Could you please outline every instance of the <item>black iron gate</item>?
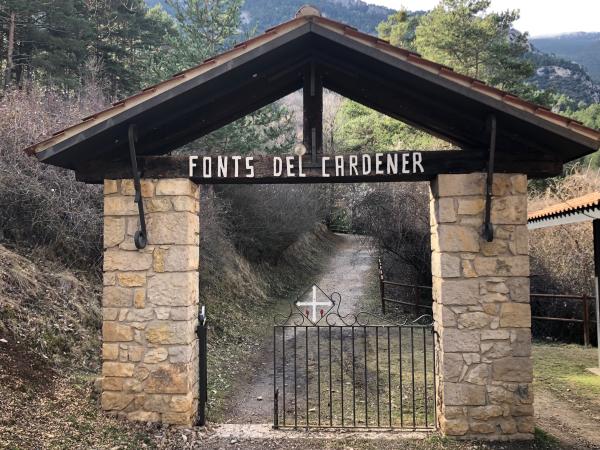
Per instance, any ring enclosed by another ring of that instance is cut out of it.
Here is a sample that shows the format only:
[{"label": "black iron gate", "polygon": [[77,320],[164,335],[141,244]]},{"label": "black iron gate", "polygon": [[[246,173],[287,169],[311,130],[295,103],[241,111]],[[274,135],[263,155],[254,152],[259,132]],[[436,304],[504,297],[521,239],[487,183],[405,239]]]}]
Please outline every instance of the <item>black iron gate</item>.
[{"label": "black iron gate", "polygon": [[303,311],[295,305],[288,316],[283,318],[273,328],[273,382],[274,405],[273,424],[275,428],[362,428],[428,430],[435,427],[435,372],[434,341],[430,316],[422,316],[414,322],[395,324],[367,313],[340,314],[341,296],[335,292],[329,297],[332,305],[326,312],[321,308],[318,320],[307,311]]}]

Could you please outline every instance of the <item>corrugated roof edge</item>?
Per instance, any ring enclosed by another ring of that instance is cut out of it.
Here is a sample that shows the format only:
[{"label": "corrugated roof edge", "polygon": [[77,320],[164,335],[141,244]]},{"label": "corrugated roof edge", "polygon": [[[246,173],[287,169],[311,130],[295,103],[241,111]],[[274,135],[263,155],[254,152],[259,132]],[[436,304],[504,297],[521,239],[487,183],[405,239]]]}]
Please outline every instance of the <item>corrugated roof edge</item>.
[{"label": "corrugated roof edge", "polygon": [[600,192],[593,192],[570,200],[559,202],[553,205],[528,213],[528,221],[535,221],[566,214],[570,214],[584,210],[600,206]]},{"label": "corrugated roof edge", "polygon": [[[126,105],[126,102],[146,95],[150,98],[155,94],[156,88],[172,82],[176,79],[185,77],[185,75],[208,64],[215,64],[220,57],[236,52],[245,52],[249,44],[259,42],[276,34],[282,29],[296,22],[321,22],[339,30],[342,34],[354,39],[365,42],[374,48],[396,54],[401,59],[478,92],[499,100],[510,106],[527,112],[593,140],[600,146],[600,131],[584,126],[582,123],[553,112],[544,107],[488,85],[482,81],[456,72],[451,68],[424,58],[420,54],[401,48],[393,46],[386,41],[374,36],[359,31],[355,28],[334,20],[319,16],[300,16],[269,29],[262,34],[240,43],[231,49],[204,61],[198,65],[174,75],[171,78],[144,89],[140,92],[117,102],[110,107],[97,113],[82,119],[90,128],[100,116]],[[31,155],[51,146],[59,135],[82,125],[80,122],[55,133],[51,137],[29,146],[24,151]]]}]

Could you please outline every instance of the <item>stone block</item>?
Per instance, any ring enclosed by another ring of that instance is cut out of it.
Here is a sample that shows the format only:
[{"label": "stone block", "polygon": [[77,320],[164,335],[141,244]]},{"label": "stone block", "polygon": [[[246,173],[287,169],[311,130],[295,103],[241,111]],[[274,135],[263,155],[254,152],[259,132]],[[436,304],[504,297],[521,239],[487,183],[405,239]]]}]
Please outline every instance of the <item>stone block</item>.
[{"label": "stone block", "polygon": [[449,436],[462,436],[466,434],[469,429],[469,424],[466,417],[461,418],[449,419],[443,416],[439,418],[440,429],[443,434]]},{"label": "stone block", "polygon": [[118,249],[107,249],[104,254],[104,271],[111,271],[115,270],[124,271],[142,271],[150,269],[152,265],[152,254],[150,253],[138,251],[126,251]]},{"label": "stone block", "polygon": [[485,191],[485,174],[481,173],[473,173],[471,174],[444,174],[438,175],[436,179],[432,184],[432,189],[434,197],[449,197],[458,196],[483,195]]},{"label": "stone block", "polygon": [[445,280],[440,278],[435,278],[433,281],[433,296],[438,302],[444,305],[460,305],[464,306],[469,305],[475,305],[479,304],[480,294],[480,284],[478,279]]},{"label": "stone block", "polygon": [[461,330],[450,328],[445,328],[441,333],[441,351],[446,352],[480,352],[480,336],[478,331]]},{"label": "stone block", "polygon": [[486,387],[482,386],[465,383],[460,383],[444,382],[443,387],[443,400],[445,405],[454,406],[481,406],[486,405]]},{"label": "stone block", "polygon": [[472,227],[459,225],[441,224],[433,228],[434,235],[432,235],[432,250],[443,252],[479,252],[479,234],[477,229]]},{"label": "stone block", "polygon": [[144,308],[145,307],[146,297],[146,289],[141,288],[139,289],[134,289],[133,302],[134,307],[140,309]]},{"label": "stone block", "polygon": [[474,266],[476,271],[479,276],[521,276],[525,277],[529,276],[529,256],[499,256],[495,257],[477,256],[474,261]]},{"label": "stone block", "polygon": [[501,304],[500,317],[500,326],[508,328],[531,328],[531,308],[529,304],[523,303],[518,303],[511,302]]},{"label": "stone block", "polygon": [[507,280],[506,283],[510,293],[510,297],[513,302],[526,303],[530,303],[530,281],[528,277],[514,277]]},{"label": "stone block", "polygon": [[486,406],[475,407],[469,408],[469,415],[472,419],[481,420],[490,420],[488,419],[499,417],[503,415],[503,408],[498,405],[490,405]]},{"label": "stone block", "polygon": [[125,218],[121,217],[104,217],[104,248],[114,247],[120,244],[124,240],[126,232],[126,223]]},{"label": "stone block", "polygon": [[513,188],[513,193],[518,194],[528,194],[528,183],[527,176],[523,174],[515,174],[510,177]]},{"label": "stone block", "polygon": [[104,376],[102,379],[102,391],[122,391],[125,378],[119,377],[113,377]]},{"label": "stone block", "polygon": [[150,244],[155,245],[173,244],[190,245],[196,245],[199,228],[199,219],[198,215],[188,212],[163,212],[149,214],[147,221],[148,237]]},{"label": "stone block", "polygon": [[497,381],[516,382],[520,383],[532,381],[533,373],[532,360],[528,357],[506,357],[492,362],[492,378]]},{"label": "stone block", "polygon": [[511,196],[494,198],[491,209],[491,219],[493,224],[527,224],[527,198],[524,194],[519,196]]},{"label": "stone block", "polygon": [[155,364],[164,361],[168,358],[169,352],[168,348],[161,347],[156,348],[152,348],[145,354],[144,359],[144,363],[149,364]]},{"label": "stone block", "polygon": [[106,411],[120,411],[125,409],[134,399],[134,395],[129,394],[125,394],[121,392],[114,392],[106,391],[102,393],[101,398],[102,409]]},{"label": "stone block", "polygon": [[461,277],[461,261],[459,256],[454,256],[446,253],[434,252],[432,254],[431,269],[432,275],[437,277],[452,278]]},{"label": "stone block", "polygon": [[191,371],[187,364],[174,364],[160,364],[156,367],[151,369],[148,377],[144,382],[144,391],[147,393],[171,394],[176,393],[185,394],[191,391]]},{"label": "stone block", "polygon": [[532,416],[525,416],[521,417],[516,417],[516,423],[517,429],[519,433],[524,433],[533,434],[535,430],[535,418]]},{"label": "stone block", "polygon": [[512,350],[512,356],[516,356],[527,357],[531,356],[531,332],[529,328],[522,328],[524,329],[512,330],[510,333],[510,339]]},{"label": "stone block", "polygon": [[192,323],[184,321],[178,322],[163,321],[150,323],[146,328],[145,333],[147,341],[152,344],[162,345],[165,344],[189,344],[195,339]]},{"label": "stone block", "polygon": [[114,360],[118,359],[119,353],[119,345],[117,344],[112,344],[104,343],[102,346],[102,356],[103,360]]},{"label": "stone block", "polygon": [[491,242],[487,242],[485,241],[481,243],[481,254],[484,256],[498,256],[506,253],[509,247],[508,243],[505,240],[495,239]]},{"label": "stone block", "polygon": [[435,223],[449,223],[456,222],[457,217],[456,210],[453,198],[440,198],[440,199],[432,203],[432,208],[433,216],[435,219]]},{"label": "stone block", "polygon": [[496,429],[493,423],[480,421],[470,421],[469,428],[472,433],[479,434],[488,434],[495,433]]},{"label": "stone block", "polygon": [[133,197],[128,197],[122,196],[116,195],[118,196],[104,196],[104,216],[123,216],[138,215],[138,209],[137,204],[133,201]]},{"label": "stone block", "polygon": [[130,363],[118,362],[107,361],[103,363],[102,372],[103,376],[108,377],[132,377],[134,370],[134,364]]},{"label": "stone block", "polygon": [[166,212],[172,210],[172,204],[170,199],[165,197],[156,197],[158,198],[153,198],[145,200],[144,203],[145,211],[148,213],[162,212]]},{"label": "stone block", "polygon": [[457,320],[458,324],[458,328],[475,329],[479,329],[484,328],[490,324],[493,318],[493,317],[483,312],[467,312],[459,315]]},{"label": "stone block", "polygon": [[117,274],[117,278],[120,286],[127,287],[137,287],[144,286],[146,282],[146,272],[123,272]]},{"label": "stone block", "polygon": [[[142,179],[140,185],[141,183],[141,188],[142,198],[150,198],[154,196],[155,184],[153,180],[146,179]],[[134,181],[131,179],[122,179],[121,182],[121,194],[127,196],[131,196],[135,195],[135,190]]]},{"label": "stone block", "polygon": [[442,362],[442,367],[444,375],[444,379],[447,381],[458,382],[464,370],[466,369],[464,359],[460,353],[444,353],[441,358]]},{"label": "stone block", "polygon": [[492,195],[498,197],[510,195],[513,193],[513,184],[511,179],[511,175],[507,174],[503,174],[495,173],[494,176],[492,188]]},{"label": "stone block", "polygon": [[463,381],[474,384],[479,385],[485,385],[489,382],[490,368],[489,364],[476,364],[471,366],[470,366],[469,370],[465,377]]},{"label": "stone block", "polygon": [[104,182],[103,191],[104,195],[108,195],[117,193],[119,188],[118,187],[118,182],[115,180],[111,180],[105,179]]},{"label": "stone block", "polygon": [[196,358],[198,354],[196,346],[170,346],[168,350],[169,352],[169,361],[172,363],[190,363],[195,356]]},{"label": "stone block", "polygon": [[189,246],[172,246],[166,249],[160,248],[155,248],[153,255],[153,266],[155,272],[178,272],[199,270],[199,248],[196,246],[187,245]]},{"label": "stone block", "polygon": [[186,196],[190,196],[194,197],[198,188],[193,182],[186,178],[182,178],[180,179],[161,179],[157,181],[156,188],[156,195],[177,196],[181,195]]},{"label": "stone block", "polygon": [[190,197],[177,196],[170,199],[174,210],[177,211],[186,211],[191,212],[197,214],[199,211],[199,203],[197,199]]},{"label": "stone block", "polygon": [[131,289],[114,286],[105,286],[103,289],[103,294],[102,303],[103,307],[108,308],[117,308],[128,307],[132,305],[133,292]]},{"label": "stone block", "polygon": [[443,327],[457,327],[457,322],[455,313],[448,307],[436,302],[434,302],[432,306],[433,308],[433,315],[435,322]]},{"label": "stone block", "polygon": [[148,302],[155,306],[184,306],[195,305],[198,301],[198,282],[199,284],[198,272],[178,272],[174,273],[158,273],[148,280],[147,298]]},{"label": "stone block", "polygon": [[120,322],[109,322],[105,321],[103,324],[103,329],[102,333],[104,342],[127,342],[133,340],[133,329],[131,326],[119,323]]},{"label": "stone block", "polygon": [[458,200],[458,215],[475,215],[483,213],[485,203],[483,198],[462,198]]}]

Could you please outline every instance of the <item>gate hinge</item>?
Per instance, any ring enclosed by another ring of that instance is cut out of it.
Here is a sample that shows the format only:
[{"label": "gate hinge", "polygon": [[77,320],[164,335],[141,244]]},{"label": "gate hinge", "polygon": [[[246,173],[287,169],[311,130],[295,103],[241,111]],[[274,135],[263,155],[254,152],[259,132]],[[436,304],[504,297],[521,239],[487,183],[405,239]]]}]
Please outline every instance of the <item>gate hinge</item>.
[{"label": "gate hinge", "polygon": [[137,130],[135,124],[129,124],[128,136],[130,156],[135,192],[135,203],[137,203],[140,222],[140,230],[136,231],[134,237],[134,242],[137,249],[142,249],[146,247],[147,243],[147,234],[141,188],[140,174],[138,170],[135,143],[137,140]]},{"label": "gate hinge", "polygon": [[493,227],[491,223],[491,211],[493,187],[494,167],[496,146],[497,130],[497,121],[495,115],[491,115],[489,120],[490,138],[489,157],[487,167],[486,196],[485,211],[484,229],[483,231],[484,237],[488,242],[492,242],[494,238],[494,234]]}]

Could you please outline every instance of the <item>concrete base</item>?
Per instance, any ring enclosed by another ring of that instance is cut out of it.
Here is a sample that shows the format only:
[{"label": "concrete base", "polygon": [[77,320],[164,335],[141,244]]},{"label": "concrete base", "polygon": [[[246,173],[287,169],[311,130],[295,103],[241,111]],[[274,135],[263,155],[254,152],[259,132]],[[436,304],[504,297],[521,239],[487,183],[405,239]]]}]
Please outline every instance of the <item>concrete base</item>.
[{"label": "concrete base", "polygon": [[593,368],[587,368],[586,371],[587,371],[598,376],[600,376],[600,367],[595,367]]}]

